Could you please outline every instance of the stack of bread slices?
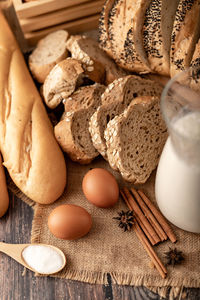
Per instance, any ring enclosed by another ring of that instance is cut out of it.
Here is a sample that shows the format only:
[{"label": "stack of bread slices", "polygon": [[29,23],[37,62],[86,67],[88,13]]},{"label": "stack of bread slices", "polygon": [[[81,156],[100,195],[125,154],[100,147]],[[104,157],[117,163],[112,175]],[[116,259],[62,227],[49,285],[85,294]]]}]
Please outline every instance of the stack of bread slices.
[{"label": "stack of bread slices", "polygon": [[101,14],[99,30],[99,37],[100,47],[106,51],[108,55],[114,59],[118,65],[125,69],[139,73],[156,73],[172,77],[181,71],[191,66],[199,66],[200,24],[200,0],[133,0],[107,0],[104,6]]},{"label": "stack of bread slices", "polygon": [[[119,171],[125,180],[140,183],[145,182],[157,165],[163,147],[167,136],[167,131],[160,112],[160,98],[162,91],[162,86],[158,83],[126,72],[118,66],[109,57],[99,46],[98,42],[86,36],[74,35],[70,36],[62,31],[57,31],[41,40],[36,48],[29,57],[29,64],[33,75],[42,85],[42,95],[46,105],[53,113],[61,107],[62,111],[54,125],[54,134],[63,151],[67,153],[72,160],[81,164],[88,164],[100,154],[107,160],[112,168]],[[51,47],[47,46],[51,39]],[[44,54],[44,47],[46,43],[47,45]]]}]

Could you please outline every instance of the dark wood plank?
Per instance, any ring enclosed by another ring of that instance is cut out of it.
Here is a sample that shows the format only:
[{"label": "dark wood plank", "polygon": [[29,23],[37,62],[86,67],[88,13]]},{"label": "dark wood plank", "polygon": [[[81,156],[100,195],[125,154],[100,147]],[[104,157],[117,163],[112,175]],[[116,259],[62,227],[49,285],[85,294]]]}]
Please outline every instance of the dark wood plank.
[{"label": "dark wood plank", "polygon": [[[0,252],[0,300],[55,300],[79,300],[103,300],[101,299],[111,300],[115,299],[118,300],[148,300],[146,299],[157,300],[161,298],[146,288],[142,287],[121,286],[113,284],[110,275],[108,275],[108,285],[96,285],[75,281],[49,277],[35,277],[31,271],[26,270],[24,275],[24,268],[19,264],[4,254]],[[33,212],[30,207],[19,199],[18,199],[10,193],[10,205],[9,210],[5,216],[0,219],[0,241],[4,241],[8,243],[26,243],[30,242],[31,225],[33,216]],[[200,299],[200,289],[184,289],[182,294],[185,299],[196,300]]]}]

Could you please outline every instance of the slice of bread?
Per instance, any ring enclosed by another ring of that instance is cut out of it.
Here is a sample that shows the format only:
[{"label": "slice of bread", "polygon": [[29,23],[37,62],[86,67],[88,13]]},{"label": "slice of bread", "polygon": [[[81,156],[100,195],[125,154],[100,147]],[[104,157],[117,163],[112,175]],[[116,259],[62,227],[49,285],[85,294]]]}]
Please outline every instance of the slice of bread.
[{"label": "slice of bread", "polygon": [[165,142],[167,137],[167,131],[164,120],[162,118],[160,110],[160,99],[157,97],[143,96],[145,97],[139,97],[133,100],[129,106],[121,115],[117,116],[109,122],[105,134],[106,142],[108,150],[107,149],[108,160],[112,168],[112,165],[119,170],[123,178],[127,181],[137,184],[145,183],[152,172],[156,167]]},{"label": "slice of bread", "polygon": [[116,0],[106,0],[101,12],[99,22],[99,45],[101,49],[103,49],[110,57],[114,56],[112,54],[111,43],[108,32],[109,18],[110,12],[112,8],[115,1]]},{"label": "slice of bread", "polygon": [[68,38],[69,35],[67,31],[63,30],[59,30],[49,34],[44,38],[39,41],[36,47],[32,53],[29,57],[29,67],[34,77],[39,83],[43,83],[49,73],[56,64],[64,59],[68,56],[68,50],[67,52],[66,42]]},{"label": "slice of bread", "polygon": [[144,46],[152,72],[155,72],[164,75],[169,76],[170,72],[170,60],[169,56],[171,44],[171,36],[174,20],[175,15],[179,0],[152,0],[149,6],[146,11],[144,24],[143,31],[143,36]]},{"label": "slice of bread", "polygon": [[200,31],[200,0],[180,0],[176,13],[173,28],[171,39],[170,67],[170,72],[171,78],[182,70],[184,70],[189,67],[192,58],[196,43],[198,39]]},{"label": "slice of bread", "polygon": [[[94,81],[96,81],[103,83],[105,82],[106,85],[113,81],[117,78],[127,75],[127,73],[117,67],[117,66],[99,46],[98,42],[91,38],[83,36],[83,37],[75,39],[71,44],[70,49],[72,57],[81,61],[82,61],[84,68],[86,71],[88,76]],[[96,78],[91,78],[92,74],[96,74]],[[99,73],[99,79],[97,79]],[[105,74],[105,80],[103,79]]]},{"label": "slice of bread", "polygon": [[43,87],[43,93],[44,99],[48,107],[52,109],[56,107],[63,100],[70,96],[75,90],[78,87],[82,84],[84,73],[81,62],[75,59],[71,58],[67,58],[56,65],[54,67],[50,72],[45,80]]},{"label": "slice of bread", "polygon": [[90,163],[93,159],[99,155],[98,151],[94,147],[91,140],[90,134],[88,129],[90,117],[101,103],[101,96],[105,89],[105,87],[96,83],[95,85],[83,87],[78,90],[72,95],[71,94],[71,99],[68,99],[65,104],[65,108],[67,109],[64,114],[61,121],[55,126],[54,130],[55,136],[63,151],[67,153],[72,160],[80,163],[81,164],[86,164]]},{"label": "slice of bread", "polygon": [[92,116],[90,121],[89,128],[90,133],[92,138],[93,145],[106,160],[107,158],[107,149],[106,142],[104,136],[104,132],[107,126],[108,122],[121,113],[130,103],[136,97],[145,95],[150,96],[156,96],[160,97],[162,90],[162,86],[158,83],[151,80],[145,79],[141,79],[139,76],[130,75],[117,80],[116,80],[108,86],[102,96],[102,104],[96,111]]},{"label": "slice of bread", "polygon": [[136,72],[141,73],[146,73],[150,72],[149,64],[144,50],[143,43],[142,29],[144,21],[145,12],[150,0],[141,0],[127,1],[121,0],[119,1],[115,1],[113,8],[110,12],[109,25],[109,35],[111,42],[111,48],[113,53],[113,57],[119,66],[125,69]]}]

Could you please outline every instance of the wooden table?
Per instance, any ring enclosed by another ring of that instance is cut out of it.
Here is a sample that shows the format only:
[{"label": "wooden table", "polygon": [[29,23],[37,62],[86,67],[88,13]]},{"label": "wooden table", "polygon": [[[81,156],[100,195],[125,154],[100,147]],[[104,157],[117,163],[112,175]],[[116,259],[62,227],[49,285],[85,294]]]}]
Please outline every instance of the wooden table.
[{"label": "wooden table", "polygon": [[[50,277],[35,277],[33,272],[27,270],[12,259],[0,252],[0,300],[55,300],[63,300],[67,299],[74,300],[101,300],[105,299],[110,300],[114,299],[125,300],[160,299],[160,297],[143,287],[119,286],[111,283],[113,282],[108,274],[108,285],[99,285],[89,284],[81,282]],[[0,240],[9,243],[30,243],[31,227],[33,215],[32,209],[26,204],[11,193],[10,194],[10,206],[8,211],[5,216],[0,219]],[[182,296],[180,299],[196,300],[200,299],[200,289],[183,289]]]}]

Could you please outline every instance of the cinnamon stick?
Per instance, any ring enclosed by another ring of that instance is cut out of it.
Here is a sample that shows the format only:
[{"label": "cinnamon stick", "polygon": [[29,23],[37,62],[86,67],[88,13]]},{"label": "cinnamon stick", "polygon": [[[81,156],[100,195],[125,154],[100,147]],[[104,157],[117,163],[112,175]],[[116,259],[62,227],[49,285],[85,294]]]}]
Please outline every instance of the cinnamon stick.
[{"label": "cinnamon stick", "polygon": [[[164,266],[160,260],[152,247],[149,242],[145,235],[141,229],[137,221],[136,221],[134,225],[133,224],[133,229],[143,246],[147,253],[151,259],[156,268],[162,277],[162,278],[166,278],[167,272],[166,268]],[[130,210],[132,210],[132,208],[123,191],[121,191],[121,194],[123,199],[127,205]]]},{"label": "cinnamon stick", "polygon": [[161,241],[159,237],[152,226],[151,225],[148,220],[144,215],[137,203],[133,197],[130,193],[128,189],[125,187],[124,189],[123,187],[123,192],[124,192],[126,197],[135,213],[138,217],[139,223],[143,229],[144,226],[154,240],[156,244],[157,243]]},{"label": "cinnamon stick", "polygon": [[177,241],[176,237],[173,232],[171,228],[164,217],[163,216],[160,212],[153,204],[144,193],[140,190],[138,190],[138,193],[149,208],[152,212],[164,230],[166,234],[173,243],[175,243]]},{"label": "cinnamon stick", "polygon": [[[142,224],[141,225],[142,229],[150,241],[152,245],[155,245],[156,243],[155,241],[148,231],[146,227]],[[123,199],[126,199],[126,197],[123,191],[120,190],[120,194],[121,193]],[[127,201],[126,203],[130,210],[133,210],[132,206],[131,206],[127,200],[126,200]],[[141,223],[140,220],[136,214],[135,213],[135,217],[136,219],[139,224]]]},{"label": "cinnamon stick", "polygon": [[132,192],[141,208],[151,224],[154,228],[158,235],[162,241],[167,240],[168,237],[167,236],[163,229],[155,217],[152,213],[148,206],[147,206],[141,197],[138,193],[134,188],[131,188],[131,192]]}]

